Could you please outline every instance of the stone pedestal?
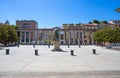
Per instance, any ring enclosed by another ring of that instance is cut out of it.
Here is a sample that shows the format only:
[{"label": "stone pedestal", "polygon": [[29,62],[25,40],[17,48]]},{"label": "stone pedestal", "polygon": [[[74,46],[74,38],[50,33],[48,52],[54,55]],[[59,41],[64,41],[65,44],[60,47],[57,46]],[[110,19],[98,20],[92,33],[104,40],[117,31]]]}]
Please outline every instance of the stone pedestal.
[{"label": "stone pedestal", "polygon": [[62,51],[62,49],[60,49],[60,45],[59,41],[55,41],[54,44],[54,49],[51,51]]}]

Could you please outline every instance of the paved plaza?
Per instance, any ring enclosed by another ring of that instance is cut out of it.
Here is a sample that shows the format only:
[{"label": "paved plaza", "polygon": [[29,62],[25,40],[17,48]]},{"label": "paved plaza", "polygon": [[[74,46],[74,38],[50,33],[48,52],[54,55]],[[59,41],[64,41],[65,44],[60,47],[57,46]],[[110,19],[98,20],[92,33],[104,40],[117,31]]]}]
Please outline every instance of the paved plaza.
[{"label": "paved plaza", "polygon": [[[47,45],[36,45],[34,49],[32,45],[20,45],[20,47],[7,47],[2,50],[0,50],[0,76],[4,78],[4,76],[9,76],[9,74],[12,78],[13,74],[15,76],[20,76],[20,74],[25,75],[25,73],[34,76],[36,74],[40,76],[36,78],[38,78],[43,75],[45,76],[40,78],[50,78],[48,77],[47,76],[48,74],[52,76],[49,77],[52,78],[63,78],[59,76],[63,76],[60,74],[68,75],[64,78],[79,78],[79,76],[80,74],[84,72],[85,73],[81,75],[85,78],[103,78],[98,75],[104,76],[107,75],[105,78],[119,78],[120,76],[120,51],[107,49],[97,46],[91,45],[87,46],[81,46],[81,48],[80,49],[78,45],[73,45],[68,48],[68,46],[60,46],[62,50],[65,50],[62,52],[55,52],[57,51],[52,52],[53,46],[49,46],[51,47],[49,49]],[[6,53],[6,49],[10,48],[10,54],[8,55],[4,54]],[[38,49],[39,54],[37,57],[35,54],[35,49]],[[71,56],[70,51],[70,50],[74,50],[74,56]],[[96,49],[96,53],[98,54],[93,54],[92,49]],[[53,74],[58,73],[59,75],[58,77],[55,75]],[[88,75],[90,76],[86,76],[86,74]],[[108,75],[112,74],[111,75],[111,76]],[[93,76],[94,74],[95,76],[95,77]],[[17,77],[13,77],[15,78]],[[79,75],[78,74],[79,72]],[[68,76],[70,77],[67,77]],[[108,76],[110,77],[107,77]]]}]

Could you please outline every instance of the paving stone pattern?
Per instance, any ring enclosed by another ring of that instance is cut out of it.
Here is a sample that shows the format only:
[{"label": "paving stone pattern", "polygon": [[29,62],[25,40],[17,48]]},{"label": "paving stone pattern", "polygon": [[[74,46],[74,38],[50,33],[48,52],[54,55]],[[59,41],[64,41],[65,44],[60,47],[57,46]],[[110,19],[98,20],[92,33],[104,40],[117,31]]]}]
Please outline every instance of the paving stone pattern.
[{"label": "paving stone pattern", "polygon": [[[81,46],[81,48],[80,49],[78,45],[72,46],[71,45],[69,49],[68,46],[59,46],[65,51],[61,52],[52,52],[53,47],[52,45],[49,49],[47,45],[36,45],[34,49],[32,45],[20,45],[20,47],[7,47],[2,50],[0,50],[0,78],[81,78],[120,78],[120,55],[120,51],[113,50],[107,49],[97,46],[92,45],[88,46]],[[9,48],[10,50],[10,54],[8,55],[5,54],[6,50],[4,50]],[[74,50],[75,57],[70,55],[70,50]],[[40,56],[36,56],[35,53],[35,49],[38,49],[39,55]],[[92,50],[95,49],[97,54],[93,54]],[[92,75],[91,73],[92,71]],[[96,73],[97,71],[97,75]]]}]

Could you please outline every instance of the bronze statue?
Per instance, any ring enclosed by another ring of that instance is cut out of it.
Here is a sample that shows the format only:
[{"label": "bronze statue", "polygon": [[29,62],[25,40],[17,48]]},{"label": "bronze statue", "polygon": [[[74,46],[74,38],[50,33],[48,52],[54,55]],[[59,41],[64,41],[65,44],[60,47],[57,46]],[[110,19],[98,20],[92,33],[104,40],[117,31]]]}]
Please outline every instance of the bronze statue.
[{"label": "bronze statue", "polygon": [[62,49],[60,49],[59,36],[59,34],[58,29],[55,29],[54,32],[54,39],[53,37],[54,45],[54,49],[51,51],[62,51]]},{"label": "bronze statue", "polygon": [[54,31],[54,39],[52,40],[56,41],[59,41],[59,33],[57,27]]}]

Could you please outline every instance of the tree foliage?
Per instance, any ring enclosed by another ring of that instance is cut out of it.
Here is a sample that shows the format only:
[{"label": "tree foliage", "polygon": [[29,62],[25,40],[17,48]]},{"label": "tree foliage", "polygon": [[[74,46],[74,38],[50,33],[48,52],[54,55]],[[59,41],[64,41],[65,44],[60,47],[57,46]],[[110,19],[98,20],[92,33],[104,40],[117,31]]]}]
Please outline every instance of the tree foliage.
[{"label": "tree foliage", "polygon": [[90,22],[89,20],[88,24],[92,24],[91,20]]},{"label": "tree foliage", "polygon": [[120,28],[115,28],[113,31],[113,38],[114,42],[120,42]]},{"label": "tree foliage", "polygon": [[100,22],[97,20],[93,20],[93,23],[99,24]]},{"label": "tree foliage", "polygon": [[16,30],[16,26],[11,25],[13,26],[9,25],[0,25],[0,43],[9,44],[11,42],[12,43],[13,42],[17,42],[18,40],[17,31]]},{"label": "tree foliage", "polygon": [[103,23],[107,24],[107,22],[108,21],[104,20],[100,22]]},{"label": "tree foliage", "polygon": [[107,24],[107,21],[105,20],[100,21],[98,20],[92,20],[94,21],[89,23],[94,23],[98,24],[102,23]]},{"label": "tree foliage", "polygon": [[105,28],[103,28],[95,32],[94,37],[93,35],[93,40],[99,42],[120,42],[120,28],[110,29],[112,28],[107,27]]}]

